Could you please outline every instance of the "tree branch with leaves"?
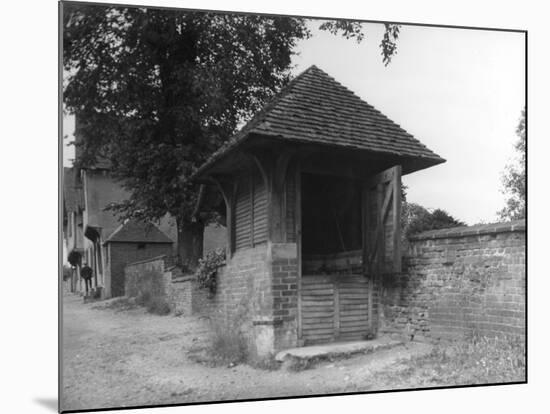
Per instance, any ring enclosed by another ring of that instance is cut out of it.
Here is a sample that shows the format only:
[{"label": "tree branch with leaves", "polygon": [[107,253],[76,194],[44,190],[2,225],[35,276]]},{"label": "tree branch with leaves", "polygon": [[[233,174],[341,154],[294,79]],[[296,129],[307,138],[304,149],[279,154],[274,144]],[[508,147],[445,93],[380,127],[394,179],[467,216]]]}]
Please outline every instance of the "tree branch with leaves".
[{"label": "tree branch with leaves", "polygon": [[[177,221],[179,255],[182,263],[194,268],[202,252],[202,234],[206,219],[194,214],[199,188],[188,180],[192,173],[244,123],[290,80],[291,60],[299,41],[310,37],[309,20],[291,17],[229,14],[195,11],[64,3],[63,8],[63,52],[64,82],[63,101],[67,112],[77,116],[75,135],[79,136],[77,167],[93,165],[100,157],[110,160],[112,174],[130,194],[129,200],[109,206],[122,219],[158,220],[169,212]],[[362,24],[357,22],[321,23],[321,29],[362,41],[364,37]],[[395,44],[399,31],[399,26],[387,24],[382,46],[383,61],[387,64],[396,51]]]}]

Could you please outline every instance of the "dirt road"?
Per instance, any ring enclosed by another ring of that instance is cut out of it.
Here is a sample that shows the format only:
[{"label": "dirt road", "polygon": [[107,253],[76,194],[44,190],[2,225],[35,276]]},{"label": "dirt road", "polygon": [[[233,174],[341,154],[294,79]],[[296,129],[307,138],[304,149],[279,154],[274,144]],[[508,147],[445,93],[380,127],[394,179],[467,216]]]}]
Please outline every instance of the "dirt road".
[{"label": "dirt road", "polygon": [[[207,346],[208,334],[206,322],[196,317],[159,316],[148,314],[141,308],[118,311],[109,308],[109,301],[84,304],[79,296],[65,294],[64,299],[63,322],[63,383],[62,408],[66,410],[128,406],[245,399],[300,395],[364,391],[389,388],[375,381],[373,375],[380,372],[399,371],[401,359],[426,354],[432,349],[428,344],[416,343],[336,362],[326,362],[314,368],[299,372],[257,369],[246,365],[230,367],[210,367],[194,361],[189,355]],[[401,384],[392,384],[392,388],[399,388]]]}]

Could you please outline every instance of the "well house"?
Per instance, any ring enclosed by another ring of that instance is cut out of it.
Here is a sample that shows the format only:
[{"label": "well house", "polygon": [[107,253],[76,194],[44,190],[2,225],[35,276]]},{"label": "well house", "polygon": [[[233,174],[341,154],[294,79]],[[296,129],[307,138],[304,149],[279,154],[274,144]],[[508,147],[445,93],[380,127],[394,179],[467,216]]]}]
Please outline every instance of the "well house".
[{"label": "well house", "polygon": [[215,316],[227,326],[242,330],[259,356],[286,348],[326,342],[371,338],[377,336],[378,328],[381,278],[401,270],[400,222],[401,212],[401,176],[445,161],[396,124],[317,67],[312,66],[293,80],[278,94],[235,136],[219,150],[197,171],[195,178],[198,182],[214,186],[221,192],[226,205],[227,245],[226,265],[218,271],[217,291],[213,299]]}]

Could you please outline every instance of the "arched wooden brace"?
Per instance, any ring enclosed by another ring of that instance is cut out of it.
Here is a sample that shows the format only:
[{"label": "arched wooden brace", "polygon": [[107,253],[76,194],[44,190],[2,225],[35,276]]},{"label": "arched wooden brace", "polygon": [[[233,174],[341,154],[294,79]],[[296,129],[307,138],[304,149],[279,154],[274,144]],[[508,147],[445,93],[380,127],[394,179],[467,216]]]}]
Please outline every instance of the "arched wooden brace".
[{"label": "arched wooden brace", "polygon": [[269,236],[270,241],[274,243],[281,243],[286,241],[284,221],[284,210],[285,212],[284,200],[285,180],[289,164],[295,152],[291,150],[284,150],[275,157],[270,153],[262,151],[247,152],[247,154],[256,164],[264,180],[268,194],[268,214]]},{"label": "arched wooden brace", "polygon": [[234,207],[237,183],[228,177],[224,176],[210,176],[210,178],[216,185],[220,191],[224,200],[226,207],[226,225],[227,241],[226,256],[230,259],[234,250],[234,213],[235,209]]}]

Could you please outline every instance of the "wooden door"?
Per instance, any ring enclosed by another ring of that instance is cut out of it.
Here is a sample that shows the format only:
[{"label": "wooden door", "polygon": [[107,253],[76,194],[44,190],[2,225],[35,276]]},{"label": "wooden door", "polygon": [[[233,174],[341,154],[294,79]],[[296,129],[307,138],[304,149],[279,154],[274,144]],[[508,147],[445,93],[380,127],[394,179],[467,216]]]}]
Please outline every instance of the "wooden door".
[{"label": "wooden door", "polygon": [[376,337],[378,326],[381,279],[384,274],[401,272],[401,166],[395,166],[374,176],[365,183],[363,194],[363,256],[364,274],[368,281],[369,289],[369,317],[371,334]]}]

